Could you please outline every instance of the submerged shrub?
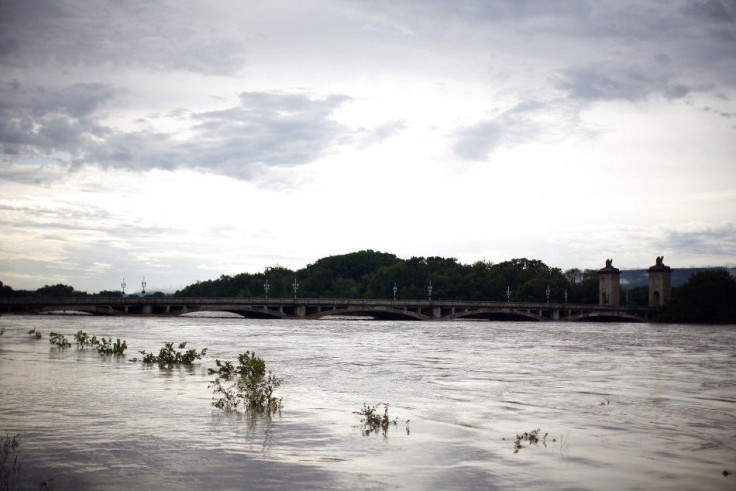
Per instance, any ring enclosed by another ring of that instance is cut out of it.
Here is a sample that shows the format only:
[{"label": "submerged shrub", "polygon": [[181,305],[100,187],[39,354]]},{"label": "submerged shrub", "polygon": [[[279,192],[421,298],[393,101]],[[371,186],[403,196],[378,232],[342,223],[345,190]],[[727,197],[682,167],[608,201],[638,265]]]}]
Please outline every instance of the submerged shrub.
[{"label": "submerged shrub", "polygon": [[234,375],[238,375],[242,377],[254,377],[266,375],[266,366],[265,361],[261,358],[256,356],[255,352],[247,351],[238,356],[239,365],[235,367],[232,362],[228,361],[221,362],[218,358],[214,361],[219,369],[208,369],[209,374],[217,374],[222,377],[228,378]]},{"label": "submerged shrub", "polygon": [[124,355],[125,351],[127,348],[127,342],[123,340],[122,343],[119,338],[116,338],[116,342],[112,344],[112,338],[106,338],[102,337],[99,341],[95,343],[98,353],[102,356],[112,356],[110,355],[120,356]]},{"label": "submerged shrub", "polygon": [[[353,412],[355,414],[362,416],[361,422],[363,425],[360,430],[364,436],[368,436],[372,434],[378,434],[380,431],[385,437],[390,426],[397,426],[398,422],[398,418],[391,420],[388,414],[389,403],[382,403],[372,406],[364,403],[362,410]],[[382,416],[378,411],[378,407],[384,405],[384,411]]]},{"label": "submerged shrub", "polygon": [[[218,378],[211,382],[210,386],[213,390],[213,396],[212,405],[227,412],[234,412],[241,409],[246,412],[270,416],[282,410],[282,399],[274,396],[274,392],[281,384],[283,380],[266,371],[266,365],[264,360],[256,356],[254,352],[247,351],[238,356],[239,364],[236,368],[231,362],[216,360],[217,370],[209,369],[209,372],[218,374]],[[222,383],[219,377],[229,378],[234,375],[239,375],[233,384],[227,386]]]},{"label": "submerged shrub", "polygon": [[36,328],[33,328],[29,330],[28,329],[27,333],[30,337],[36,339],[40,339],[42,338],[42,334],[41,332],[36,330]]},{"label": "submerged shrub", "polygon": [[[538,429],[523,433],[522,435],[517,435],[514,444],[514,453],[518,453],[519,450],[525,446],[521,443],[526,442],[529,444],[526,446],[533,445],[538,446],[540,442],[546,447],[546,441],[548,434],[546,432],[540,440],[539,434],[541,430],[538,427]],[[557,441],[553,438],[553,442]]]},{"label": "submerged shrub", "polygon": [[50,344],[54,345],[61,349],[69,348],[72,344],[66,339],[64,335],[56,332],[51,332],[49,335],[49,340]]},{"label": "submerged shrub", "polygon": [[153,352],[148,353],[144,350],[139,351],[143,356],[142,362],[149,364],[155,363],[161,366],[188,365],[192,365],[194,361],[200,359],[206,353],[207,348],[202,349],[201,352],[191,348],[185,351],[183,351],[187,344],[186,340],[178,345],[178,350],[173,348],[174,342],[167,342],[160,350],[157,356]]},{"label": "submerged shrub", "polygon": [[99,341],[94,334],[91,338],[85,331],[79,330],[74,336],[75,341],[78,347],[95,346],[99,344]]}]

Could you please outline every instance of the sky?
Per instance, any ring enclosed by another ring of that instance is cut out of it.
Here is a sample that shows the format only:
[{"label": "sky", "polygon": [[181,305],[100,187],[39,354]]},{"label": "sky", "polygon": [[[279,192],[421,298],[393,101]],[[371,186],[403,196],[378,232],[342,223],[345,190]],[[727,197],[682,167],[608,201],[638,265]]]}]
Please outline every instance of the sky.
[{"label": "sky", "polygon": [[63,282],[83,291],[119,290],[124,278],[131,294],[145,277],[148,291],[172,291],[198,281],[278,266],[298,269],[327,256],[371,249],[398,255],[455,257],[464,264],[529,257],[559,268],[602,268],[609,257],[621,269],[647,268],[661,255],[671,267],[736,266],[736,0],[422,0],[206,1],[0,0],[0,281],[18,290]]}]

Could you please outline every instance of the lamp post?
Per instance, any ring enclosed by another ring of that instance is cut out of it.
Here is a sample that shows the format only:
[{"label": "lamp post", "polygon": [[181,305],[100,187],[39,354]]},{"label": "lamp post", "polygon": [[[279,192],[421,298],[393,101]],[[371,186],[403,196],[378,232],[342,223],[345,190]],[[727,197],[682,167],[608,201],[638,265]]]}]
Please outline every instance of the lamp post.
[{"label": "lamp post", "polygon": [[566,305],[568,301],[568,292],[566,288],[564,291],[564,295],[565,303]]},{"label": "lamp post", "polygon": [[548,304],[549,304],[551,291],[550,286],[548,285],[545,291],[546,295],[546,299]]},{"label": "lamp post", "polygon": [[432,291],[433,289],[431,281],[430,280],[428,287],[428,294],[429,300],[431,303],[432,299]]},{"label": "lamp post", "polygon": [[395,302],[397,294],[398,290],[396,282],[395,282],[392,289],[393,293],[393,299]]},{"label": "lamp post", "polygon": [[510,286],[507,286],[506,297],[507,295],[507,303],[510,303],[510,299],[511,293]]},{"label": "lamp post", "polygon": [[299,285],[296,278],[294,278],[293,287],[294,296],[294,300],[296,300],[297,296],[297,292]]},{"label": "lamp post", "polygon": [[145,295],[145,293],[146,283],[145,278],[144,276],[141,284],[142,286],[142,295],[146,296]]},{"label": "lamp post", "polygon": [[268,292],[270,288],[267,277],[263,285],[265,294],[265,298],[268,298]]},{"label": "lamp post", "polygon": [[125,291],[126,285],[124,277],[121,284],[122,295],[124,296],[125,295]]}]

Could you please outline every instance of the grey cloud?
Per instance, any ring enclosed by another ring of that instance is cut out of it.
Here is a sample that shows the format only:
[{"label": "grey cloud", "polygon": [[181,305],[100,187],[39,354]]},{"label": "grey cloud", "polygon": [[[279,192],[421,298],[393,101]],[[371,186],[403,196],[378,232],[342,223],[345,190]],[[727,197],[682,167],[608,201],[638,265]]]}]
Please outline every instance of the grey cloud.
[{"label": "grey cloud", "polygon": [[560,71],[555,83],[557,88],[566,92],[571,97],[582,100],[625,100],[634,101],[644,99],[653,93],[659,93],[670,99],[681,98],[696,90],[702,90],[706,87],[695,87],[673,82],[670,76],[658,73],[650,68],[646,69],[634,66],[620,66],[616,64],[609,63],[572,67]]},{"label": "grey cloud", "polygon": [[356,132],[359,140],[360,147],[364,148],[380,142],[397,134],[402,130],[406,128],[406,122],[403,120],[393,120],[385,123],[374,128],[361,128]]},{"label": "grey cloud", "polygon": [[718,0],[699,0],[697,1],[690,1],[680,9],[683,14],[716,22],[732,22],[736,21],[736,4],[732,0],[725,2]]},{"label": "grey cloud", "polygon": [[669,249],[678,251],[678,253],[695,255],[702,254],[704,250],[711,256],[734,257],[736,254],[736,227],[732,224],[723,224],[725,225],[696,227],[691,229],[669,229],[664,231],[662,243],[667,245]]},{"label": "grey cloud", "polygon": [[[6,65],[18,67],[31,67],[92,65],[139,66],[155,69],[174,69],[208,73],[228,73],[236,71],[243,66],[246,47],[240,38],[224,27],[214,30],[208,27],[203,17],[209,5],[169,3],[158,1],[133,1],[129,2],[69,0],[45,0],[29,2],[24,0],[3,0],[0,21],[0,60]],[[231,6],[235,14],[238,4]]]},{"label": "grey cloud", "polygon": [[0,153],[7,155],[48,155],[58,152],[77,153],[79,149],[107,133],[107,129],[99,125],[92,114],[108,101],[114,98],[118,92],[114,87],[103,84],[77,84],[53,93],[38,87],[26,87],[17,83],[10,83],[0,89]]},{"label": "grey cloud", "polygon": [[[239,105],[224,110],[196,113],[180,110],[170,114],[191,125],[191,138],[179,139],[173,134],[157,131],[117,131],[102,124],[95,111],[118,93],[112,87],[96,84],[81,84],[56,92],[10,87],[0,90],[0,150],[6,157],[15,156],[31,158],[40,156],[56,158],[58,165],[76,167],[95,164],[105,168],[121,168],[133,170],[191,168],[223,174],[238,178],[249,178],[262,166],[303,164],[315,159],[347,130],[331,119],[333,111],[349,98],[335,94],[324,99],[313,99],[303,94],[256,92],[242,92]],[[0,169],[0,177],[27,182],[42,168],[17,164]]]},{"label": "grey cloud", "polygon": [[541,133],[541,126],[533,119],[534,111],[543,108],[539,102],[523,102],[494,118],[477,122],[458,131],[453,149],[456,154],[462,158],[469,160],[484,160],[497,148],[505,144],[518,144],[530,140]]}]

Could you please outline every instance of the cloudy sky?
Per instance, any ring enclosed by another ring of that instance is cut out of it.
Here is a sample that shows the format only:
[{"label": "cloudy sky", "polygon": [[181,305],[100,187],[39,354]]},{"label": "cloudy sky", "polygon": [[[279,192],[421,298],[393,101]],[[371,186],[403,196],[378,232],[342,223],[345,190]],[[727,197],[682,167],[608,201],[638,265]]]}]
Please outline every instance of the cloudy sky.
[{"label": "cloudy sky", "polygon": [[531,257],[558,267],[600,268],[610,256],[618,268],[648,268],[659,254],[672,266],[736,265],[736,1],[732,0],[304,0],[139,1],[0,0],[0,280],[18,290],[61,282],[89,291],[119,288],[123,277],[134,292],[145,275],[149,290],[174,289],[223,274],[255,273],[275,264],[298,269],[325,256],[372,248],[400,256],[453,256],[465,263]]}]

